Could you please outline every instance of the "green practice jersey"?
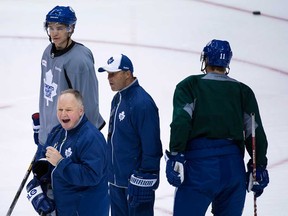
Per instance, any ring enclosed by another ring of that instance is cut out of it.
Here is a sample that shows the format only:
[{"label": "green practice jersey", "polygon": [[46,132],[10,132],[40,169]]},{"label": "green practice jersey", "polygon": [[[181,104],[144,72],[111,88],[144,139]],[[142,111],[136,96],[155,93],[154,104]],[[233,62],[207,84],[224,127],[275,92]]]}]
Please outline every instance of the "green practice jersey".
[{"label": "green practice jersey", "polygon": [[252,156],[251,117],[251,113],[255,113],[256,131],[256,150],[257,148],[256,161],[258,165],[267,165],[267,160],[266,156],[267,148],[267,139],[261,121],[258,105],[253,91],[246,85],[224,74],[210,73],[200,75],[193,75],[186,78],[177,85],[174,93],[173,104],[173,117],[171,125],[170,148],[170,152],[185,152],[187,143],[192,139],[202,137],[214,139],[233,139],[243,151],[245,146],[250,156]]}]

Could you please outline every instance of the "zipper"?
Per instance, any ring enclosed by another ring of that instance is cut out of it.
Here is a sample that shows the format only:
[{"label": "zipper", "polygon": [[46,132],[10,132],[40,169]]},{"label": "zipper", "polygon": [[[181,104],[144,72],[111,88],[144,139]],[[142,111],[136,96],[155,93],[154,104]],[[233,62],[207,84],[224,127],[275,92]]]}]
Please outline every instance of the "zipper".
[{"label": "zipper", "polygon": [[[122,96],[120,92],[119,93],[119,101],[116,107],[116,108],[113,121],[113,131],[111,136],[111,140],[112,156],[112,165],[114,168],[114,148],[113,139],[115,131],[116,120],[117,116],[116,116],[118,112],[119,107],[122,99]],[[114,183],[116,186],[116,177],[114,172]]]},{"label": "zipper", "polygon": [[[57,149],[60,153],[61,155],[61,149],[67,138],[67,130],[65,130],[65,136],[60,145],[61,146],[59,146],[57,141],[53,147]],[[54,188],[53,185],[53,177],[54,169],[55,171],[56,167],[54,167],[51,173],[51,182],[52,190]],[[59,151],[58,148],[58,146],[59,147]]]}]

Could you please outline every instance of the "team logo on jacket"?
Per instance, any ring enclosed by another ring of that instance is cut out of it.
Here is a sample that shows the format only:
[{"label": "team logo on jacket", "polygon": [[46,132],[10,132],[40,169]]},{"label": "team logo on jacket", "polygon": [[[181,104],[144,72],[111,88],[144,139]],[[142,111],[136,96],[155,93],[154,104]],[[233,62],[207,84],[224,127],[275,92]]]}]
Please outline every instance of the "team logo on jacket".
[{"label": "team logo on jacket", "polygon": [[70,157],[72,154],[72,150],[70,146],[69,148],[65,150],[65,154],[66,158]]},{"label": "team logo on jacket", "polygon": [[43,66],[47,67],[47,61],[45,59],[41,59],[43,60],[41,61]]},{"label": "team logo on jacket", "polygon": [[51,70],[47,71],[49,72],[46,72],[44,80],[44,97],[46,100],[46,106],[49,106],[49,101],[53,102],[53,97],[56,96],[57,84],[53,82],[53,75]]},{"label": "team logo on jacket", "polygon": [[119,113],[119,119],[120,121],[124,120],[125,116],[125,112],[123,111]]}]

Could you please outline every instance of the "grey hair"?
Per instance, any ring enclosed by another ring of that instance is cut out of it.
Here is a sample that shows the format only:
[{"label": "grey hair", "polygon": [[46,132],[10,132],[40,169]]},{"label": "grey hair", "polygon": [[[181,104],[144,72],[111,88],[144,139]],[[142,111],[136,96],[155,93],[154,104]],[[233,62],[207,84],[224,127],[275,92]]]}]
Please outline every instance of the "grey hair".
[{"label": "grey hair", "polygon": [[74,89],[69,89],[62,91],[60,95],[61,96],[65,94],[69,94],[67,93],[74,95],[74,96],[80,105],[84,107],[83,100],[83,98],[81,94],[78,90]]}]

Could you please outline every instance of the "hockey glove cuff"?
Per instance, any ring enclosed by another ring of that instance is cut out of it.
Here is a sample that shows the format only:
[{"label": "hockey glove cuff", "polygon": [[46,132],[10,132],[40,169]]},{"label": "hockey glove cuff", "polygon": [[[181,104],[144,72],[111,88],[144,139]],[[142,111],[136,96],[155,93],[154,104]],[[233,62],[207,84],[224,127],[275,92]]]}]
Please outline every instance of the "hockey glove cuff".
[{"label": "hockey glove cuff", "polygon": [[168,181],[172,186],[177,187],[178,187],[183,183],[184,179],[184,170],[185,158],[184,154],[178,153],[174,155],[175,154],[172,154],[166,150],[165,154],[166,166],[166,176]]},{"label": "hockey glove cuff", "polygon": [[39,135],[40,123],[39,117],[39,113],[34,113],[32,116],[32,121],[33,119],[32,125],[34,133],[34,141],[37,146],[39,143],[39,137],[38,139]]},{"label": "hockey glove cuff", "polygon": [[39,180],[41,183],[42,184],[50,183],[51,181],[51,179],[50,174],[51,176],[50,167],[51,166],[50,163],[44,158],[42,158],[35,162],[32,168],[33,173],[37,180]]},{"label": "hockey glove cuff", "polygon": [[248,192],[253,191],[255,196],[258,197],[263,193],[265,187],[268,185],[269,181],[269,176],[268,172],[265,167],[261,166],[257,166],[256,169],[256,180],[254,180],[253,175],[253,168],[252,161],[250,160],[247,165],[246,180],[246,187]]},{"label": "hockey glove cuff", "polygon": [[27,184],[26,188],[27,192],[27,197],[28,199],[32,204],[36,212],[38,212],[39,215],[46,214],[53,212],[55,208],[54,202],[50,199],[49,199],[45,193],[43,193],[40,183],[36,178],[34,178]]},{"label": "hockey glove cuff", "polygon": [[135,171],[131,176],[128,185],[128,202],[131,207],[134,207],[142,203],[150,202],[154,201],[155,197],[155,191],[158,187],[159,183],[159,175],[157,174],[146,173],[138,172]]}]

